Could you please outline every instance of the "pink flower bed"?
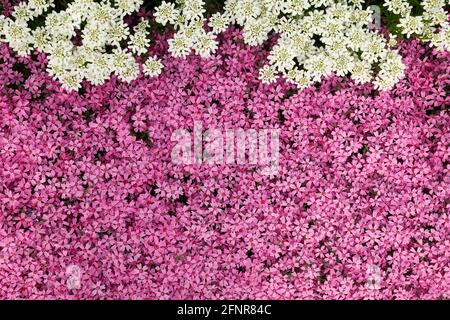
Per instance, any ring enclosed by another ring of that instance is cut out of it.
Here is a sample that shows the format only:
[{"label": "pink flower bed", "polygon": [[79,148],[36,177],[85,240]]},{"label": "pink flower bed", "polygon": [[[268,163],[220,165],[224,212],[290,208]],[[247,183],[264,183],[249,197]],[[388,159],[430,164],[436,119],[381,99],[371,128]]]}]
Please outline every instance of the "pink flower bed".
[{"label": "pink flower bed", "polygon": [[[435,299],[450,298],[450,185],[449,164],[450,158],[450,54],[434,52],[415,42],[402,43],[401,52],[408,67],[406,77],[390,92],[378,93],[369,86],[358,86],[342,78],[328,78],[319,86],[299,92],[281,80],[275,85],[262,85],[258,79],[258,70],[269,49],[244,47],[239,32],[230,31],[222,38],[219,53],[208,61],[193,56],[185,60],[173,58],[166,54],[165,41],[158,41],[152,50],[164,57],[165,70],[162,76],[152,79],[142,77],[129,85],[112,80],[100,87],[88,87],[81,93],[66,93],[45,72],[45,55],[35,55],[31,58],[17,58],[5,44],[0,49],[0,298],[49,299],[194,299]],[[194,121],[201,121],[204,128],[279,128],[281,133],[280,166],[278,175],[260,176],[255,165],[177,165],[171,162],[171,134],[178,128],[192,129]],[[80,268],[80,287],[70,289],[67,266]],[[367,288],[368,270],[379,268],[379,289]]]}]

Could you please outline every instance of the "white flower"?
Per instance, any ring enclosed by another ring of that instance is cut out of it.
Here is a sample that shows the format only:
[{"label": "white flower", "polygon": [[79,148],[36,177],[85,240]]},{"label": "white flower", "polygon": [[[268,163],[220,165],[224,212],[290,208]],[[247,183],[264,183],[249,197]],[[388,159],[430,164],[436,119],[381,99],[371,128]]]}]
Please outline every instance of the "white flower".
[{"label": "white flower", "polygon": [[224,11],[227,17],[230,21],[230,23],[234,23],[236,22],[237,12],[237,7],[240,0],[225,0],[224,9]]},{"label": "white flower", "polygon": [[321,41],[326,44],[329,44],[337,40],[342,40],[344,37],[344,28],[342,24],[336,21],[325,21],[321,27],[322,35]]},{"label": "white flower", "polygon": [[4,31],[5,37],[7,42],[23,42],[24,40],[25,39],[31,35],[31,30],[28,28],[27,23],[22,20],[18,20],[14,21],[10,20],[7,20],[4,27]]},{"label": "white flower", "polygon": [[137,24],[134,28],[134,31],[137,32],[147,33],[147,28],[149,27],[149,23],[148,21],[143,19],[142,21]]},{"label": "white flower", "polygon": [[47,72],[52,76],[58,79],[61,78],[65,71],[66,69],[62,59],[55,59],[50,57],[48,61],[47,68]]},{"label": "white flower", "polygon": [[150,42],[150,40],[148,36],[148,32],[146,30],[146,26],[147,22],[141,22],[135,29],[135,34],[131,35],[130,38],[129,47],[132,51],[134,53],[140,55],[138,54],[142,54],[147,53]]},{"label": "white flower", "polygon": [[387,43],[387,44],[389,47],[393,47],[397,45],[398,44],[398,40],[396,35],[392,35],[392,33],[389,37],[389,39]]},{"label": "white flower", "polygon": [[336,21],[340,21],[342,24],[347,23],[349,22],[351,13],[353,11],[352,8],[344,4],[338,3],[333,3],[327,11],[327,14],[333,17]]},{"label": "white flower", "polygon": [[154,77],[161,74],[163,68],[163,64],[154,56],[147,59],[147,60],[143,66],[143,71],[145,75],[152,77]]},{"label": "white flower", "polygon": [[29,20],[33,17],[34,13],[33,10],[24,2],[22,2],[17,5],[14,8],[12,15],[16,20],[21,20],[25,22]]},{"label": "white flower", "polygon": [[83,47],[79,47],[72,51],[71,57],[70,55],[68,59],[68,64],[70,65],[70,69],[74,70],[76,73],[76,70],[82,70],[84,76],[84,70],[87,65],[89,60],[90,52],[86,52]]},{"label": "white flower", "polygon": [[133,53],[138,54],[138,55],[143,54],[147,52],[150,40],[144,34],[140,33],[136,33],[130,37],[129,47]]},{"label": "white flower", "polygon": [[277,70],[281,72],[292,69],[294,67],[295,63],[294,59],[295,55],[291,48],[290,47],[277,45],[274,48],[270,54],[269,57],[270,64],[274,66]]},{"label": "white flower", "polygon": [[83,45],[92,48],[100,49],[104,48],[105,45],[107,41],[107,33],[105,29],[99,28],[94,24],[90,25],[86,25],[82,32],[82,41]]},{"label": "white flower", "polygon": [[53,34],[63,35],[69,38],[71,38],[76,35],[76,33],[75,29],[79,28],[81,21],[76,22],[73,20],[71,15],[67,12],[62,12],[58,14],[58,23],[56,27],[52,32],[53,32]]},{"label": "white flower", "polygon": [[138,77],[139,73],[139,68],[138,63],[134,62],[132,63],[131,63],[125,68],[119,70],[115,70],[115,72],[121,80],[128,83],[134,80]]},{"label": "white flower", "polygon": [[29,0],[28,3],[28,7],[32,10],[33,10],[35,14],[33,15],[37,16],[41,15],[43,13],[53,7],[54,7],[54,1],[52,0]]},{"label": "white flower", "polygon": [[334,58],[333,59],[333,69],[339,77],[340,76],[344,76],[351,72],[353,68],[354,64],[354,60],[349,51],[342,51]]},{"label": "white flower", "polygon": [[258,1],[250,0],[239,0],[236,5],[236,13],[235,17],[237,22],[240,24],[242,24],[247,20],[255,18],[260,14],[261,10],[260,4]]},{"label": "white flower", "polygon": [[404,69],[405,69],[405,65],[402,63],[402,59],[399,53],[395,51],[391,51],[386,54],[386,56],[385,60],[382,64],[382,69],[384,69],[388,70],[391,74],[400,75],[402,74]]},{"label": "white flower", "polygon": [[49,44],[51,39],[49,35],[46,30],[42,27],[37,27],[32,33],[33,39],[32,41],[34,45],[38,50],[45,51],[46,48]]},{"label": "white flower", "polygon": [[115,7],[117,7],[120,11],[122,16],[124,16],[128,14],[130,14],[136,11],[141,7],[144,2],[144,0],[115,0]]},{"label": "white flower", "polygon": [[260,16],[265,16],[268,14],[273,14],[278,15],[282,14],[286,6],[286,0],[255,0],[258,2],[261,9]]},{"label": "white flower", "polygon": [[445,5],[445,0],[422,0],[422,2],[421,4],[425,10],[429,12],[438,11],[444,7]]},{"label": "white flower", "polygon": [[116,11],[111,7],[107,5],[101,5],[96,3],[91,11],[89,11],[87,19],[88,19],[90,24],[95,25],[96,25],[100,28],[105,29],[109,27],[113,22],[116,17],[115,15]]},{"label": "white flower", "polygon": [[371,22],[373,18],[373,14],[371,10],[369,9],[365,9],[367,10],[359,10],[351,11],[351,13],[349,19],[353,25],[354,25],[358,27],[366,26]]},{"label": "white flower", "polygon": [[433,34],[430,41],[431,46],[433,46],[440,50],[449,50],[450,52],[450,27],[448,23],[442,26],[442,30]]},{"label": "white flower", "polygon": [[305,17],[298,19],[297,24],[297,29],[296,31],[300,32],[308,36],[309,37],[313,37],[315,32],[317,31],[317,26],[314,26],[313,22],[309,16],[305,16]]},{"label": "white flower", "polygon": [[356,8],[361,9],[362,7],[363,2],[365,2],[365,0],[349,0],[349,2],[348,0],[349,4],[353,5],[355,9]]},{"label": "white flower", "polygon": [[89,17],[90,12],[93,8],[94,6],[94,2],[92,1],[82,1],[76,0],[78,1],[71,2],[68,6],[68,8],[64,11],[69,14],[72,19],[76,24],[80,24],[82,20],[83,20]]},{"label": "white flower", "polygon": [[357,82],[358,83],[366,83],[371,81],[372,77],[371,66],[363,61],[359,60],[357,60],[354,64],[352,71],[351,78]]},{"label": "white flower", "polygon": [[191,43],[192,43],[191,39],[188,39],[184,34],[178,33],[177,32],[172,39],[168,40],[169,46],[169,52],[175,57],[185,57],[190,53],[191,49]]},{"label": "white flower", "polygon": [[264,83],[270,83],[275,82],[277,78],[277,74],[276,70],[273,66],[267,65],[260,69],[259,79]]},{"label": "white flower", "polygon": [[415,34],[419,35],[423,33],[424,27],[423,19],[420,15],[416,17],[408,15],[400,19],[400,22],[399,26],[403,29],[402,33],[406,34],[408,38],[412,35],[410,34]]},{"label": "white flower", "polygon": [[304,70],[299,70],[295,76],[294,82],[297,86],[300,89],[304,89],[310,87],[313,82],[311,76],[308,72]]},{"label": "white flower", "polygon": [[192,20],[194,21],[189,21],[186,23],[182,25],[180,25],[180,28],[179,33],[184,35],[188,40],[189,44],[191,47],[193,43],[197,37],[201,35],[204,31],[203,27],[202,22],[201,20]]},{"label": "white flower", "polygon": [[376,89],[379,90],[383,91],[392,89],[395,85],[396,84],[396,80],[390,77],[386,77],[382,76],[384,77],[379,77],[373,81],[374,84]]},{"label": "white flower", "polygon": [[445,24],[448,20],[448,13],[442,8],[438,8],[438,9],[431,11],[427,11],[423,13],[424,20],[430,20],[432,24],[436,25],[440,25]]},{"label": "white flower", "polygon": [[218,34],[225,31],[228,27],[229,21],[228,17],[220,13],[216,13],[211,16],[208,26],[211,27],[214,34]]},{"label": "white flower", "polygon": [[127,65],[130,61],[134,61],[133,57],[130,53],[126,52],[121,49],[115,49],[112,54],[110,58],[111,67],[115,70],[124,69],[128,66]]},{"label": "white flower", "polygon": [[284,13],[293,15],[294,16],[299,16],[303,14],[310,6],[310,4],[308,0],[285,0],[284,3],[282,10]]},{"label": "white flower", "polygon": [[361,28],[353,27],[349,29],[348,30],[346,34],[347,36],[347,46],[351,49],[355,51],[362,49],[362,48],[365,43],[368,36],[367,32],[363,29]]},{"label": "white flower", "polygon": [[129,35],[129,29],[125,24],[123,21],[115,21],[110,27],[107,32],[107,43],[119,47],[121,41],[127,39]]},{"label": "white flower", "polygon": [[163,1],[161,5],[157,7],[155,12],[154,15],[156,22],[161,23],[159,24],[166,25],[167,23],[174,24],[175,24],[180,13],[176,8],[175,10],[175,4],[171,3],[167,3],[166,1]]},{"label": "white flower", "polygon": [[186,20],[196,20],[201,19],[205,11],[206,11],[204,7],[204,1],[202,0],[184,0],[184,6],[182,12]]},{"label": "white flower", "polygon": [[286,75],[287,81],[294,84],[300,89],[304,89],[308,87],[313,83],[311,77],[311,76],[307,71],[298,69],[299,68],[294,68],[290,70],[289,70],[287,74]]},{"label": "white flower", "polygon": [[311,50],[314,44],[314,43],[310,36],[300,31],[296,31],[286,35],[286,40],[283,40],[283,35],[280,39],[279,44],[284,43],[288,46],[291,47],[294,54],[296,58],[300,60],[304,60],[306,56]]},{"label": "white flower", "polygon": [[51,34],[52,33],[56,31],[59,25],[59,18],[58,13],[54,12],[51,12],[47,14],[45,21],[45,27],[47,31]]},{"label": "white flower", "polygon": [[385,0],[385,3],[382,5],[387,7],[389,11],[390,11],[396,14],[404,15],[409,14],[412,8],[407,1],[403,0]]},{"label": "white flower", "polygon": [[262,44],[268,38],[268,34],[271,28],[267,20],[263,19],[256,20],[251,20],[246,23],[244,27],[244,39],[245,43],[249,44],[254,46]]},{"label": "white flower", "polygon": [[92,83],[92,84],[97,85],[101,84],[110,77],[112,71],[111,67],[110,58],[108,54],[103,54],[95,52],[89,56],[89,63],[86,67],[85,74],[86,79]]},{"label": "white flower", "polygon": [[193,45],[193,49],[194,49],[196,53],[202,57],[206,58],[210,57],[210,55],[216,51],[217,47],[217,43],[215,39],[215,34],[211,33],[202,32],[199,36],[197,36]]},{"label": "white flower", "polygon": [[115,49],[111,57],[111,65],[114,72],[120,79],[126,82],[130,82],[135,79],[136,79],[139,73],[139,67],[131,53],[119,49]]},{"label": "white flower", "polygon": [[26,21],[21,20],[12,21],[8,18],[4,24],[4,29],[5,41],[9,43],[10,47],[15,51],[21,56],[25,56],[29,54],[33,49],[31,45],[33,39],[31,33],[31,31],[28,27]]},{"label": "white flower", "polygon": [[320,7],[325,6],[329,6],[335,1],[331,0],[310,0],[311,5],[317,8]]},{"label": "white flower", "polygon": [[22,57],[29,55],[32,51],[33,49],[31,45],[30,46],[31,39],[26,40],[22,41],[13,43],[10,43],[11,48],[16,51],[19,56],[24,56]]},{"label": "white flower", "polygon": [[320,81],[323,76],[327,76],[331,75],[333,68],[333,62],[326,53],[318,53],[305,61],[305,68],[311,75],[313,81]]},{"label": "white flower", "polygon": [[66,59],[71,55],[73,48],[73,47],[70,42],[66,40],[67,41],[64,41],[52,42],[47,45],[45,49],[45,52],[49,53],[52,59],[58,59],[62,60]]},{"label": "white flower", "polygon": [[387,44],[385,40],[377,36],[373,35],[362,45],[362,55],[361,55],[364,60],[370,63],[376,62],[382,55],[386,53],[386,48]]},{"label": "white flower", "polygon": [[308,25],[313,33],[317,34],[321,34],[325,19],[326,19],[325,14],[323,11],[318,10],[313,10],[305,19],[303,19],[307,21]]},{"label": "white flower", "polygon": [[78,90],[81,88],[82,77],[79,74],[65,71],[59,78],[60,81],[63,88],[69,91]]}]

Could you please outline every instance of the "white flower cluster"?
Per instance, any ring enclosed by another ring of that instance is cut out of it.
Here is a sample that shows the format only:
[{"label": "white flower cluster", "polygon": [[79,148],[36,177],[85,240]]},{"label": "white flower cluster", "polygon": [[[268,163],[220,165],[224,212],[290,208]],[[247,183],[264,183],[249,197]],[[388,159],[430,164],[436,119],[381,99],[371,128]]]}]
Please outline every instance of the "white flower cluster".
[{"label": "white flower cluster", "polygon": [[413,35],[427,41],[429,41],[432,46],[436,47],[440,50],[450,50],[450,26],[448,17],[448,13],[445,9],[446,5],[450,4],[450,1],[442,0],[423,0],[421,4],[424,11],[423,15],[418,16],[414,16],[412,12],[413,7],[406,0],[386,0],[384,6],[386,6],[388,10],[395,14],[400,15],[400,21],[399,26],[402,31],[402,33],[409,37]]},{"label": "white flower cluster", "polygon": [[[403,75],[404,67],[398,54],[390,49],[385,39],[367,28],[372,19],[372,12],[361,8],[362,1],[357,0],[345,1],[321,0],[229,0],[225,2],[224,13],[216,13],[207,21],[204,17],[203,0],[183,0],[176,4],[164,2],[157,10],[156,17],[158,23],[174,25],[177,31],[174,38],[170,40],[170,50],[173,55],[182,57],[188,55],[192,49],[197,53],[206,57],[215,51],[217,46],[214,36],[226,29],[229,24],[236,24],[243,27],[244,43],[254,46],[261,45],[270,35],[275,33],[280,35],[278,42],[269,55],[269,64],[261,69],[260,77],[263,82],[269,83],[275,81],[280,74],[301,88],[305,88],[334,72],[341,76],[350,75],[357,82],[374,82],[378,89],[391,89]],[[204,30],[205,24],[209,26],[209,33]],[[379,67],[378,73],[373,71]]]},{"label": "white flower cluster", "polygon": [[[214,30],[210,32],[205,31],[204,25],[207,23],[204,17],[205,9],[205,4],[203,0],[186,0],[177,2],[177,6],[173,3],[168,3],[164,1],[156,10],[155,15],[156,21],[162,25],[171,24],[177,28],[177,31],[173,38],[169,40],[169,52],[175,57],[186,57],[193,49],[197,55],[207,58],[217,50],[216,34],[226,30],[226,24],[219,30]],[[214,23],[217,19],[217,14],[210,19]]]},{"label": "white flower cluster", "polygon": [[[19,55],[27,55],[35,48],[48,54],[48,72],[61,82],[62,86],[70,91],[80,89],[82,80],[87,80],[94,84],[101,84],[114,73],[121,79],[125,81],[131,81],[139,75],[139,67],[133,55],[146,54],[150,41],[148,34],[148,23],[144,20],[131,30],[129,26],[124,23],[124,16],[133,13],[141,7],[143,0],[115,0],[113,4],[108,1],[96,2],[92,0],[75,0],[68,4],[67,9],[57,12],[48,10],[55,6],[53,0],[30,0],[15,7],[11,18],[0,17],[0,39],[7,42]],[[150,58],[144,66],[144,72],[149,75],[154,76],[161,72],[162,64],[156,58]],[[33,30],[29,29],[29,22],[46,12],[44,25]],[[74,44],[77,37],[81,39],[79,46]]]},{"label": "white flower cluster", "polygon": [[[395,42],[387,41],[379,34],[369,28],[373,18],[370,9],[363,9],[363,0],[226,0],[223,12],[214,14],[206,19],[205,0],[177,0],[173,2],[164,1],[156,8],[154,16],[157,23],[164,25],[171,24],[176,30],[173,38],[169,40],[169,52],[176,57],[185,57],[192,52],[207,58],[217,50],[217,35],[225,31],[229,25],[234,24],[242,27],[245,44],[254,46],[261,45],[273,34],[279,34],[279,39],[268,56],[269,63],[260,70],[260,79],[268,84],[281,76],[303,89],[333,73],[342,76],[348,75],[358,83],[373,82],[380,90],[391,89],[404,73],[404,66],[398,53],[390,48]],[[28,55],[34,48],[46,52],[49,57],[48,71],[68,89],[78,89],[84,79],[94,84],[101,84],[113,73],[125,81],[131,81],[139,75],[139,67],[134,56],[147,54],[150,41],[148,33],[149,25],[147,21],[143,21],[133,28],[124,22],[124,17],[137,11],[145,0],[75,0],[69,3],[66,10],[52,11],[54,0],[31,0],[16,6],[11,18],[0,17],[0,41],[5,41],[21,55]],[[443,8],[450,0],[424,0],[422,4],[425,11],[424,16],[413,16],[408,1],[400,0],[386,0],[385,5],[389,11],[401,16],[400,27],[407,36],[413,35],[421,37],[440,49],[449,49],[449,37],[450,31],[447,13]],[[156,76],[162,72],[163,64],[154,56],[148,58],[143,66],[143,73],[149,76]],[[33,30],[29,28],[29,22],[45,13],[45,24]],[[74,38],[81,39],[80,45],[74,45]]]}]

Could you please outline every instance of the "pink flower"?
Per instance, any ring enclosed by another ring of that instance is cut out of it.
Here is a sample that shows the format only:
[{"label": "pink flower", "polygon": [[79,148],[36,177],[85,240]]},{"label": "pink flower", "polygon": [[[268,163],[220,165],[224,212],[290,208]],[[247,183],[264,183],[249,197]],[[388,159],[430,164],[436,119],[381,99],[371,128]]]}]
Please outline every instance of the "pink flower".
[{"label": "pink flower", "polygon": [[[347,79],[331,76],[319,86],[300,91],[281,80],[272,85],[260,84],[257,65],[267,57],[268,49],[241,46],[242,32],[231,29],[220,38],[220,50],[208,61],[191,55],[186,60],[170,58],[162,34],[150,50],[162,58],[166,67],[159,78],[141,78],[128,85],[114,77],[102,86],[86,85],[80,93],[65,91],[45,73],[46,55],[18,59],[4,43],[0,47],[0,178],[0,298],[11,299],[426,299],[449,298],[450,286],[448,224],[450,209],[449,143],[450,139],[449,114],[450,54],[434,52],[414,41],[403,42],[399,48],[407,65],[406,76],[392,91],[379,94],[369,85],[357,85]],[[261,176],[256,165],[178,165],[171,162],[172,134],[177,129],[193,130],[195,121],[201,121],[204,128],[280,129],[280,167],[277,175]],[[66,270],[67,265],[77,265],[82,271],[79,286],[68,288]],[[373,277],[377,283],[367,285]]]}]

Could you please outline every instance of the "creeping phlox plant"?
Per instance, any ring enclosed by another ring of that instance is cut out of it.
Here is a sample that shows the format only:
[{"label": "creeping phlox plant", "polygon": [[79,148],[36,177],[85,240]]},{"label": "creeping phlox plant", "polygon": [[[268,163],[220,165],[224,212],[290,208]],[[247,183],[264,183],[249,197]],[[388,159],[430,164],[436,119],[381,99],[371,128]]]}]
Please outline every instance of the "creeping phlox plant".
[{"label": "creeping phlox plant", "polygon": [[[217,50],[216,36],[226,30],[229,25],[234,24],[242,27],[244,31],[244,43],[254,46],[261,45],[272,35],[279,35],[278,41],[269,54],[269,63],[260,69],[260,79],[267,84],[273,82],[281,75],[300,88],[305,88],[333,73],[342,76],[350,75],[358,83],[373,82],[379,90],[391,89],[404,74],[404,66],[399,55],[392,47],[396,42],[387,40],[374,30],[368,28],[372,19],[371,9],[363,9],[363,0],[225,0],[223,11],[206,16],[205,0],[178,0],[173,3],[164,1],[156,9],[154,15],[156,22],[165,25],[172,25],[176,31],[173,38],[169,40],[169,52],[175,57],[185,57],[194,52],[202,57],[208,57]],[[34,48],[49,54],[48,72],[67,89],[79,89],[83,80],[87,80],[94,84],[101,84],[114,73],[123,81],[129,82],[139,76],[139,66],[135,56],[147,54],[150,41],[148,20],[143,20],[133,27],[124,22],[124,17],[137,11],[143,5],[144,0],[116,0],[112,1],[74,0],[63,10],[55,12],[53,0],[30,0],[15,7],[11,18],[0,17],[0,40],[6,41],[19,55],[28,55]],[[448,16],[444,8],[447,0],[428,0],[423,2],[424,16],[413,16],[411,7],[406,0],[388,0],[385,5],[390,12],[401,15],[399,26],[408,37],[412,35],[420,37],[440,49],[450,48]],[[149,76],[158,76],[164,67],[158,57],[150,56],[145,61],[142,72]],[[34,28],[30,28],[30,22],[46,12],[45,25]],[[80,45],[75,45],[73,39],[81,35]]]},{"label": "creeping phlox plant", "polygon": [[[376,92],[370,84],[356,84],[343,77],[331,76],[316,86],[300,90],[286,80],[264,85],[258,78],[259,61],[269,54],[270,47],[242,46],[242,30],[230,29],[218,36],[218,49],[208,62],[195,54],[180,60],[167,53],[167,38],[156,37],[150,51],[164,60],[165,70],[158,78],[140,77],[131,84],[123,83],[114,75],[101,86],[84,84],[84,90],[67,92],[45,72],[45,53],[39,52],[26,58],[19,57],[5,44],[0,44],[0,299],[330,299],[450,299],[450,290],[450,78],[450,53],[433,50],[415,40],[399,41],[398,49],[406,66],[404,78],[390,91]],[[261,174],[259,164],[176,164],[171,154],[178,141],[171,140],[175,131],[182,128],[195,135],[195,121],[200,121],[205,129],[280,129],[279,169],[275,176]]]}]

